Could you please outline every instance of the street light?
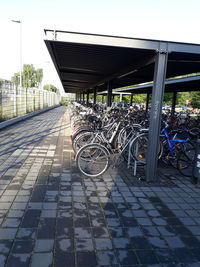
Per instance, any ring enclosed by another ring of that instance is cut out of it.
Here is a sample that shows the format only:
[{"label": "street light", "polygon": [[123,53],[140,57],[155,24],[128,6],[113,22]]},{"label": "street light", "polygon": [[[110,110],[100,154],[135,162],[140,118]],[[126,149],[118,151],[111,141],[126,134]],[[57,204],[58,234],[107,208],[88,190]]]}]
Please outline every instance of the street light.
[{"label": "street light", "polygon": [[12,22],[20,24],[20,88],[22,88],[22,21],[20,20],[12,20]]}]

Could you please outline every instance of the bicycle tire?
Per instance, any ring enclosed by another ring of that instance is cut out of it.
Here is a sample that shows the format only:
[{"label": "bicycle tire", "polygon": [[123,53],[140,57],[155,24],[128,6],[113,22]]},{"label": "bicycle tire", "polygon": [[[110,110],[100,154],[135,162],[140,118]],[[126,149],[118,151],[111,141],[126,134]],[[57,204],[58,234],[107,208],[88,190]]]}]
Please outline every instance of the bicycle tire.
[{"label": "bicycle tire", "polygon": [[183,176],[192,177],[192,171],[194,159],[195,151],[196,150],[192,149],[189,151],[182,151],[179,155],[178,159],[177,160],[177,168],[178,170]]},{"label": "bicycle tire", "polygon": [[189,130],[189,131],[194,134],[198,136],[199,138],[200,134],[200,128],[198,127],[194,127]]},{"label": "bicycle tire", "polygon": [[148,143],[148,135],[146,134],[140,134],[140,135],[136,137],[131,146],[130,150],[131,154],[132,159],[133,158],[139,163],[143,165],[144,164],[146,164],[146,158]]},{"label": "bicycle tire", "polygon": [[124,145],[127,141],[127,135],[129,139],[134,135],[136,136],[136,134],[141,127],[141,125],[137,124],[133,124],[133,126],[129,127],[125,127],[121,129],[117,138],[117,142],[119,146],[120,146]]},{"label": "bicycle tire", "polygon": [[[138,135],[133,142],[130,149],[131,155],[131,157],[135,159],[139,164],[144,165],[146,164],[146,160],[148,147],[148,134],[144,133],[139,135]],[[163,152],[163,147],[161,142],[159,142],[158,145],[158,158],[159,160]]]},{"label": "bicycle tire", "polygon": [[87,126],[82,126],[77,129],[74,131],[73,132],[71,136],[71,137],[72,142],[76,137],[77,136],[84,132],[90,132],[95,130],[90,127],[91,126],[85,125]]},{"label": "bicycle tire", "polygon": [[80,148],[88,144],[93,143],[100,143],[101,141],[101,139],[99,135],[95,136],[95,133],[93,132],[86,132],[88,133],[83,133],[79,136],[77,138],[74,143],[73,148],[76,154],[78,152]]},{"label": "bicycle tire", "polygon": [[83,146],[90,143],[90,139],[91,141],[93,136],[94,138],[94,132],[90,131],[92,132],[86,131],[88,132],[83,132],[76,136],[73,141],[72,143],[72,147],[75,153]]},{"label": "bicycle tire", "polygon": [[174,146],[173,151],[173,155],[170,153],[166,140],[165,140],[162,142],[159,143],[162,144],[162,154],[160,158],[162,162],[166,165],[171,166],[176,169],[178,168],[177,165],[177,161],[179,154],[186,150],[185,144],[184,144],[177,142]]},{"label": "bicycle tire", "polygon": [[103,145],[95,143],[91,144],[89,144],[82,147],[78,152],[76,156],[76,165],[80,172],[86,176],[94,178],[99,176],[103,174],[107,169],[109,165],[110,157],[110,155],[108,151]]}]

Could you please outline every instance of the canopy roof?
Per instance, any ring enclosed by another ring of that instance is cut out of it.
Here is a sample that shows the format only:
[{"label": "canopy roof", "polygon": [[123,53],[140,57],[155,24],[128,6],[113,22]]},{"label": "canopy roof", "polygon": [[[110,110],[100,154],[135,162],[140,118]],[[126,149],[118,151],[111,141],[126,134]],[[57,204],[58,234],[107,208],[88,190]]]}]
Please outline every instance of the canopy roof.
[{"label": "canopy roof", "polygon": [[92,92],[95,86],[99,92],[107,89],[108,81],[113,89],[152,81],[154,70],[154,62],[156,53],[168,53],[167,78],[193,73],[200,72],[200,45],[194,44],[172,42],[153,40],[130,38],[111,36],[99,35],[51,30],[45,30],[47,38],[45,42],[59,76],[65,92],[69,93]]},{"label": "canopy roof", "polygon": [[[183,92],[196,91],[200,90],[200,75],[195,76],[189,77],[174,79],[165,81],[165,92],[175,92],[173,91],[179,92]],[[153,83],[149,83],[151,84],[144,84],[136,86],[121,89],[114,91],[116,92],[123,93],[127,93],[145,93],[150,92],[152,91]]]}]

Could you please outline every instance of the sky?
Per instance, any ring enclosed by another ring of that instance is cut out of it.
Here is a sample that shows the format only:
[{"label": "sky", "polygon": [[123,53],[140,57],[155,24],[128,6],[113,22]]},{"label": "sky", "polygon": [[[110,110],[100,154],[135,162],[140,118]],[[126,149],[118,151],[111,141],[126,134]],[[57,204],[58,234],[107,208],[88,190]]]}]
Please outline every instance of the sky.
[{"label": "sky", "polygon": [[5,0],[0,0],[0,78],[10,80],[14,73],[19,72],[20,66],[20,24],[12,22],[12,20],[20,20],[22,28],[22,64],[33,64],[36,69],[42,68],[44,73],[43,84],[48,84],[50,83],[63,90],[58,76],[47,49],[44,42],[45,37],[44,33],[44,29],[49,29],[111,35],[118,36],[138,38],[162,40],[183,42],[200,44],[200,36],[199,32],[200,26],[200,0]]}]

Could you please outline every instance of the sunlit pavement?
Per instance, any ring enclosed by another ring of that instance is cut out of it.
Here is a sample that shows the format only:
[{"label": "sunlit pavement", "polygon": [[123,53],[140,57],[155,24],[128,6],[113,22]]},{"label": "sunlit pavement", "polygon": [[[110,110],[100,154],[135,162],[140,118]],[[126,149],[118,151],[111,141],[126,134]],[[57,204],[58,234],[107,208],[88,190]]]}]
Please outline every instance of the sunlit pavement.
[{"label": "sunlit pavement", "polygon": [[27,120],[0,131],[0,266],[12,266],[16,267],[27,266],[41,267],[52,266],[60,267],[71,266],[106,266],[200,266],[200,188],[194,185],[187,179],[168,169],[160,170],[162,182],[153,184],[149,184],[132,177],[132,169],[127,172],[125,168],[111,169],[100,178],[92,179],[81,176],[74,165],[70,139],[70,129],[69,114],[65,107],[60,107]]}]

